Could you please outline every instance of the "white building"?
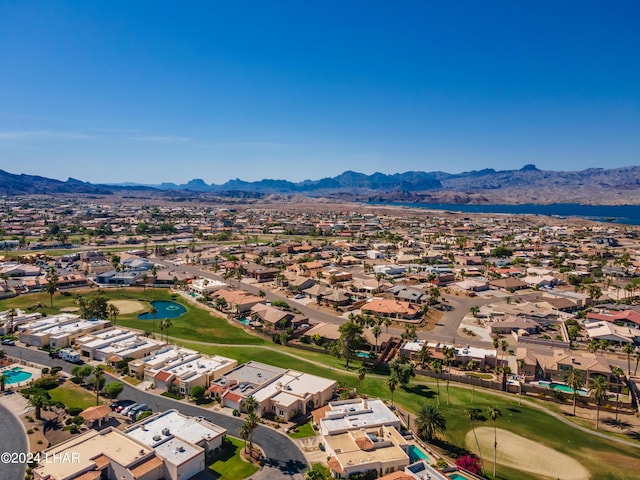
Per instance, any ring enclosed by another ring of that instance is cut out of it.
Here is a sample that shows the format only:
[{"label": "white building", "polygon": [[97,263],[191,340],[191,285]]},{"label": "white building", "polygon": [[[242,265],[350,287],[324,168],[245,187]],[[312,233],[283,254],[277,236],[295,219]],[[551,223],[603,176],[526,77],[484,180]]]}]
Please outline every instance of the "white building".
[{"label": "white building", "polygon": [[77,338],[92,332],[101,330],[111,325],[110,321],[97,319],[85,320],[76,315],[66,313],[38,319],[19,326],[20,330],[18,336],[20,341],[28,345],[39,347],[48,345],[52,348],[63,348],[69,346]]},{"label": "white building", "polygon": [[167,390],[171,384],[176,385],[181,393],[187,395],[194,386],[208,387],[211,381],[217,379],[237,366],[236,360],[220,356],[207,356],[191,350],[170,346],[155,352],[152,356],[129,362],[129,368],[131,372],[144,377],[144,380],[152,382],[156,388]]},{"label": "white building", "polygon": [[92,360],[96,360],[110,363],[117,362],[126,358],[131,358],[135,359],[143,357],[159,349],[167,343],[156,339],[146,337],[136,332],[124,329],[114,328],[109,329],[87,335],[76,339],[75,343],[80,349],[82,355]]},{"label": "white building", "polygon": [[198,294],[204,296],[208,295],[220,289],[224,288],[228,286],[227,284],[213,279],[202,278],[200,279],[196,279],[192,281],[189,287],[190,292]]},{"label": "white building", "polygon": [[410,464],[409,443],[400,433],[401,422],[380,399],[354,399],[344,401],[332,402],[320,413],[324,416],[319,419],[320,429],[327,454],[329,455],[328,466],[334,476],[347,477],[355,473],[374,470],[381,476],[404,469]]}]

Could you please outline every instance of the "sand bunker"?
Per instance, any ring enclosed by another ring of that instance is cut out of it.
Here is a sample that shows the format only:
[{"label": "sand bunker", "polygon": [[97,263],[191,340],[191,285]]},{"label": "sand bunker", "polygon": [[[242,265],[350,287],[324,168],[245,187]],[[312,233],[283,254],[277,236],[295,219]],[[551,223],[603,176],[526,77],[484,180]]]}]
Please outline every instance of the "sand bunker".
[{"label": "sand bunker", "polygon": [[[497,454],[498,472],[501,464],[530,473],[555,479],[560,478],[564,480],[587,480],[590,476],[589,471],[574,459],[551,448],[505,430],[497,429],[497,441],[498,445]],[[485,461],[493,461],[493,453],[494,431],[492,427],[478,427],[476,432],[482,453]],[[466,447],[477,454],[477,448],[472,431],[469,431],[465,439]]]},{"label": "sand bunker", "polygon": [[130,300],[113,300],[108,303],[112,304],[117,307],[120,313],[125,315],[140,312],[145,310],[144,304],[138,301]]}]

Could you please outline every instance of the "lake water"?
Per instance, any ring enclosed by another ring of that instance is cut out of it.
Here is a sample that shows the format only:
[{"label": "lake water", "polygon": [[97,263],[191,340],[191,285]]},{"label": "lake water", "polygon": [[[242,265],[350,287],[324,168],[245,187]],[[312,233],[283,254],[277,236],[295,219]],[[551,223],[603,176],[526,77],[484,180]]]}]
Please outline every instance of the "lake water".
[{"label": "lake water", "polygon": [[177,302],[169,301],[154,301],[150,303],[156,310],[155,314],[149,312],[138,315],[138,318],[142,320],[149,320],[171,318],[176,318],[187,312],[186,308]]},{"label": "lake water", "polygon": [[393,202],[378,203],[376,204],[402,206],[425,209],[469,213],[506,214],[516,214],[539,215],[562,217],[578,217],[591,220],[634,225],[640,225],[640,206],[633,205],[605,206],[570,204],[561,204],[539,205],[532,204],[512,205],[482,205],[460,204],[434,204]]}]

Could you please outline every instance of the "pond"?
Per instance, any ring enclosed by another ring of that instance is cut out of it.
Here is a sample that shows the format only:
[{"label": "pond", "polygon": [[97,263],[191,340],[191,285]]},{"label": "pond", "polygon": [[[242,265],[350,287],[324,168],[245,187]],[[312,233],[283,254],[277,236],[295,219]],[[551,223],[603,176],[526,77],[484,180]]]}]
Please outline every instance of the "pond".
[{"label": "pond", "polygon": [[165,319],[170,318],[176,318],[186,313],[187,309],[182,305],[176,302],[163,300],[151,302],[151,306],[156,309],[156,314],[149,312],[138,315],[138,319],[145,320]]}]

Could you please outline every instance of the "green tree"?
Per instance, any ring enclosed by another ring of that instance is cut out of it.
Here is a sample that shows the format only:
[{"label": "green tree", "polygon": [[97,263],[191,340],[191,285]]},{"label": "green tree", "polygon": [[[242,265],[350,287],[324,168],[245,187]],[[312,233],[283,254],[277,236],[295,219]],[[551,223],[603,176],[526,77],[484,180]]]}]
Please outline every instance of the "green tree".
[{"label": "green tree", "polygon": [[440,403],[440,396],[439,377],[442,372],[442,364],[441,360],[437,359],[435,359],[431,361],[431,370],[434,372],[436,380],[437,388],[437,404],[439,407]]},{"label": "green tree", "polygon": [[246,399],[243,405],[244,408],[246,412],[250,414],[255,412],[258,407],[259,406],[257,401],[253,395],[249,395]]},{"label": "green tree", "polygon": [[398,382],[397,378],[392,375],[387,379],[387,384],[391,394],[391,400],[392,406],[394,403],[394,399],[393,399],[395,391],[399,382]]},{"label": "green tree", "polygon": [[360,384],[360,392],[363,393],[363,383],[366,376],[367,371],[366,370],[366,366],[365,368],[364,365],[360,367],[358,371],[358,377]]},{"label": "green tree", "polygon": [[346,368],[349,369],[349,362],[355,355],[356,351],[360,348],[364,341],[362,335],[363,331],[363,327],[352,321],[348,321],[339,327],[340,336],[338,340],[338,347],[342,355],[346,361]]},{"label": "green tree", "polygon": [[45,392],[35,392],[29,399],[29,404],[35,408],[35,415],[36,419],[41,419],[41,410],[49,405],[50,405],[50,400],[48,394]]},{"label": "green tree", "polygon": [[578,390],[584,386],[584,380],[581,372],[573,368],[569,373],[565,379],[565,381],[574,391],[572,396],[573,400],[573,416],[577,415],[576,414],[576,407],[577,399],[579,395]]},{"label": "green tree", "polygon": [[244,440],[245,444],[244,449],[246,454],[247,452],[247,442],[251,432],[247,423],[243,422],[239,430],[239,436]]},{"label": "green tree", "polygon": [[93,374],[94,378],[93,381],[95,390],[96,398],[96,407],[99,403],[99,394],[101,387],[105,380],[104,372],[104,368],[101,364],[95,367]]},{"label": "green tree", "polygon": [[190,397],[194,399],[198,404],[201,403],[204,398],[205,393],[205,389],[203,386],[199,385],[194,385],[190,390]]},{"label": "green tree", "polygon": [[252,444],[252,437],[255,430],[258,426],[260,422],[255,412],[250,412],[247,416],[243,424],[247,428],[248,432],[249,448],[250,452],[253,451]]},{"label": "green tree", "polygon": [[446,430],[446,420],[438,408],[438,407],[431,405],[423,405],[418,412],[414,421],[414,428],[419,438],[429,443],[434,439],[436,435],[444,433]]},{"label": "green tree", "polygon": [[389,367],[392,375],[396,378],[402,387],[406,387],[410,383],[411,378],[415,376],[415,369],[413,364],[406,356],[401,356],[397,357],[389,363]]},{"label": "green tree", "polygon": [[618,423],[619,409],[619,403],[620,383],[620,379],[624,377],[624,372],[622,368],[618,366],[613,368],[613,373],[616,378],[616,407],[615,422]]},{"label": "green tree", "polygon": [[425,341],[417,355],[417,357],[421,364],[421,367],[424,369],[426,365],[430,363],[432,356],[428,346],[428,343]]},{"label": "green tree", "polygon": [[116,399],[122,392],[124,388],[124,384],[118,381],[114,381],[107,384],[104,389],[104,393],[111,399]]},{"label": "green tree", "polygon": [[478,306],[474,306],[470,307],[470,313],[474,316],[472,317],[477,317],[478,314],[480,310],[480,307]]},{"label": "green tree", "polygon": [[599,416],[600,408],[606,403],[608,396],[607,397],[608,380],[603,376],[600,375],[593,377],[589,383],[590,395],[591,399],[596,403],[597,409],[596,421],[595,428],[598,429],[599,427]]},{"label": "green tree", "polygon": [[494,431],[494,448],[493,471],[493,477],[497,476],[496,475],[497,459],[497,429],[496,425],[497,419],[501,417],[502,413],[501,410],[493,406],[489,406],[488,410],[488,414],[489,418],[493,421]]},{"label": "green tree", "polygon": [[6,387],[6,381],[7,379],[5,375],[6,374],[0,373],[0,392],[4,392]]},{"label": "green tree", "polygon": [[479,419],[480,415],[480,409],[470,407],[465,409],[465,412],[471,424],[473,433],[478,451],[478,454],[481,462],[483,474],[484,474],[484,465],[481,450],[477,436],[475,430],[475,421]]},{"label": "green tree", "polygon": [[120,313],[119,309],[113,304],[109,303],[107,307],[107,312],[110,318],[113,325],[115,326],[117,323],[117,317]]},{"label": "green tree", "polygon": [[46,292],[50,295],[50,305],[53,309],[53,297],[57,290],[58,292],[59,283],[59,279],[55,267],[50,267],[47,274],[47,282],[45,288]]},{"label": "green tree", "polygon": [[628,369],[628,375],[631,375],[631,355],[634,353],[635,349],[634,345],[631,343],[627,343],[623,348],[623,350],[627,357]]},{"label": "green tree", "polygon": [[378,350],[378,339],[381,334],[381,329],[379,325],[375,324],[372,328],[371,332],[374,336],[375,340],[375,351],[377,354]]}]

